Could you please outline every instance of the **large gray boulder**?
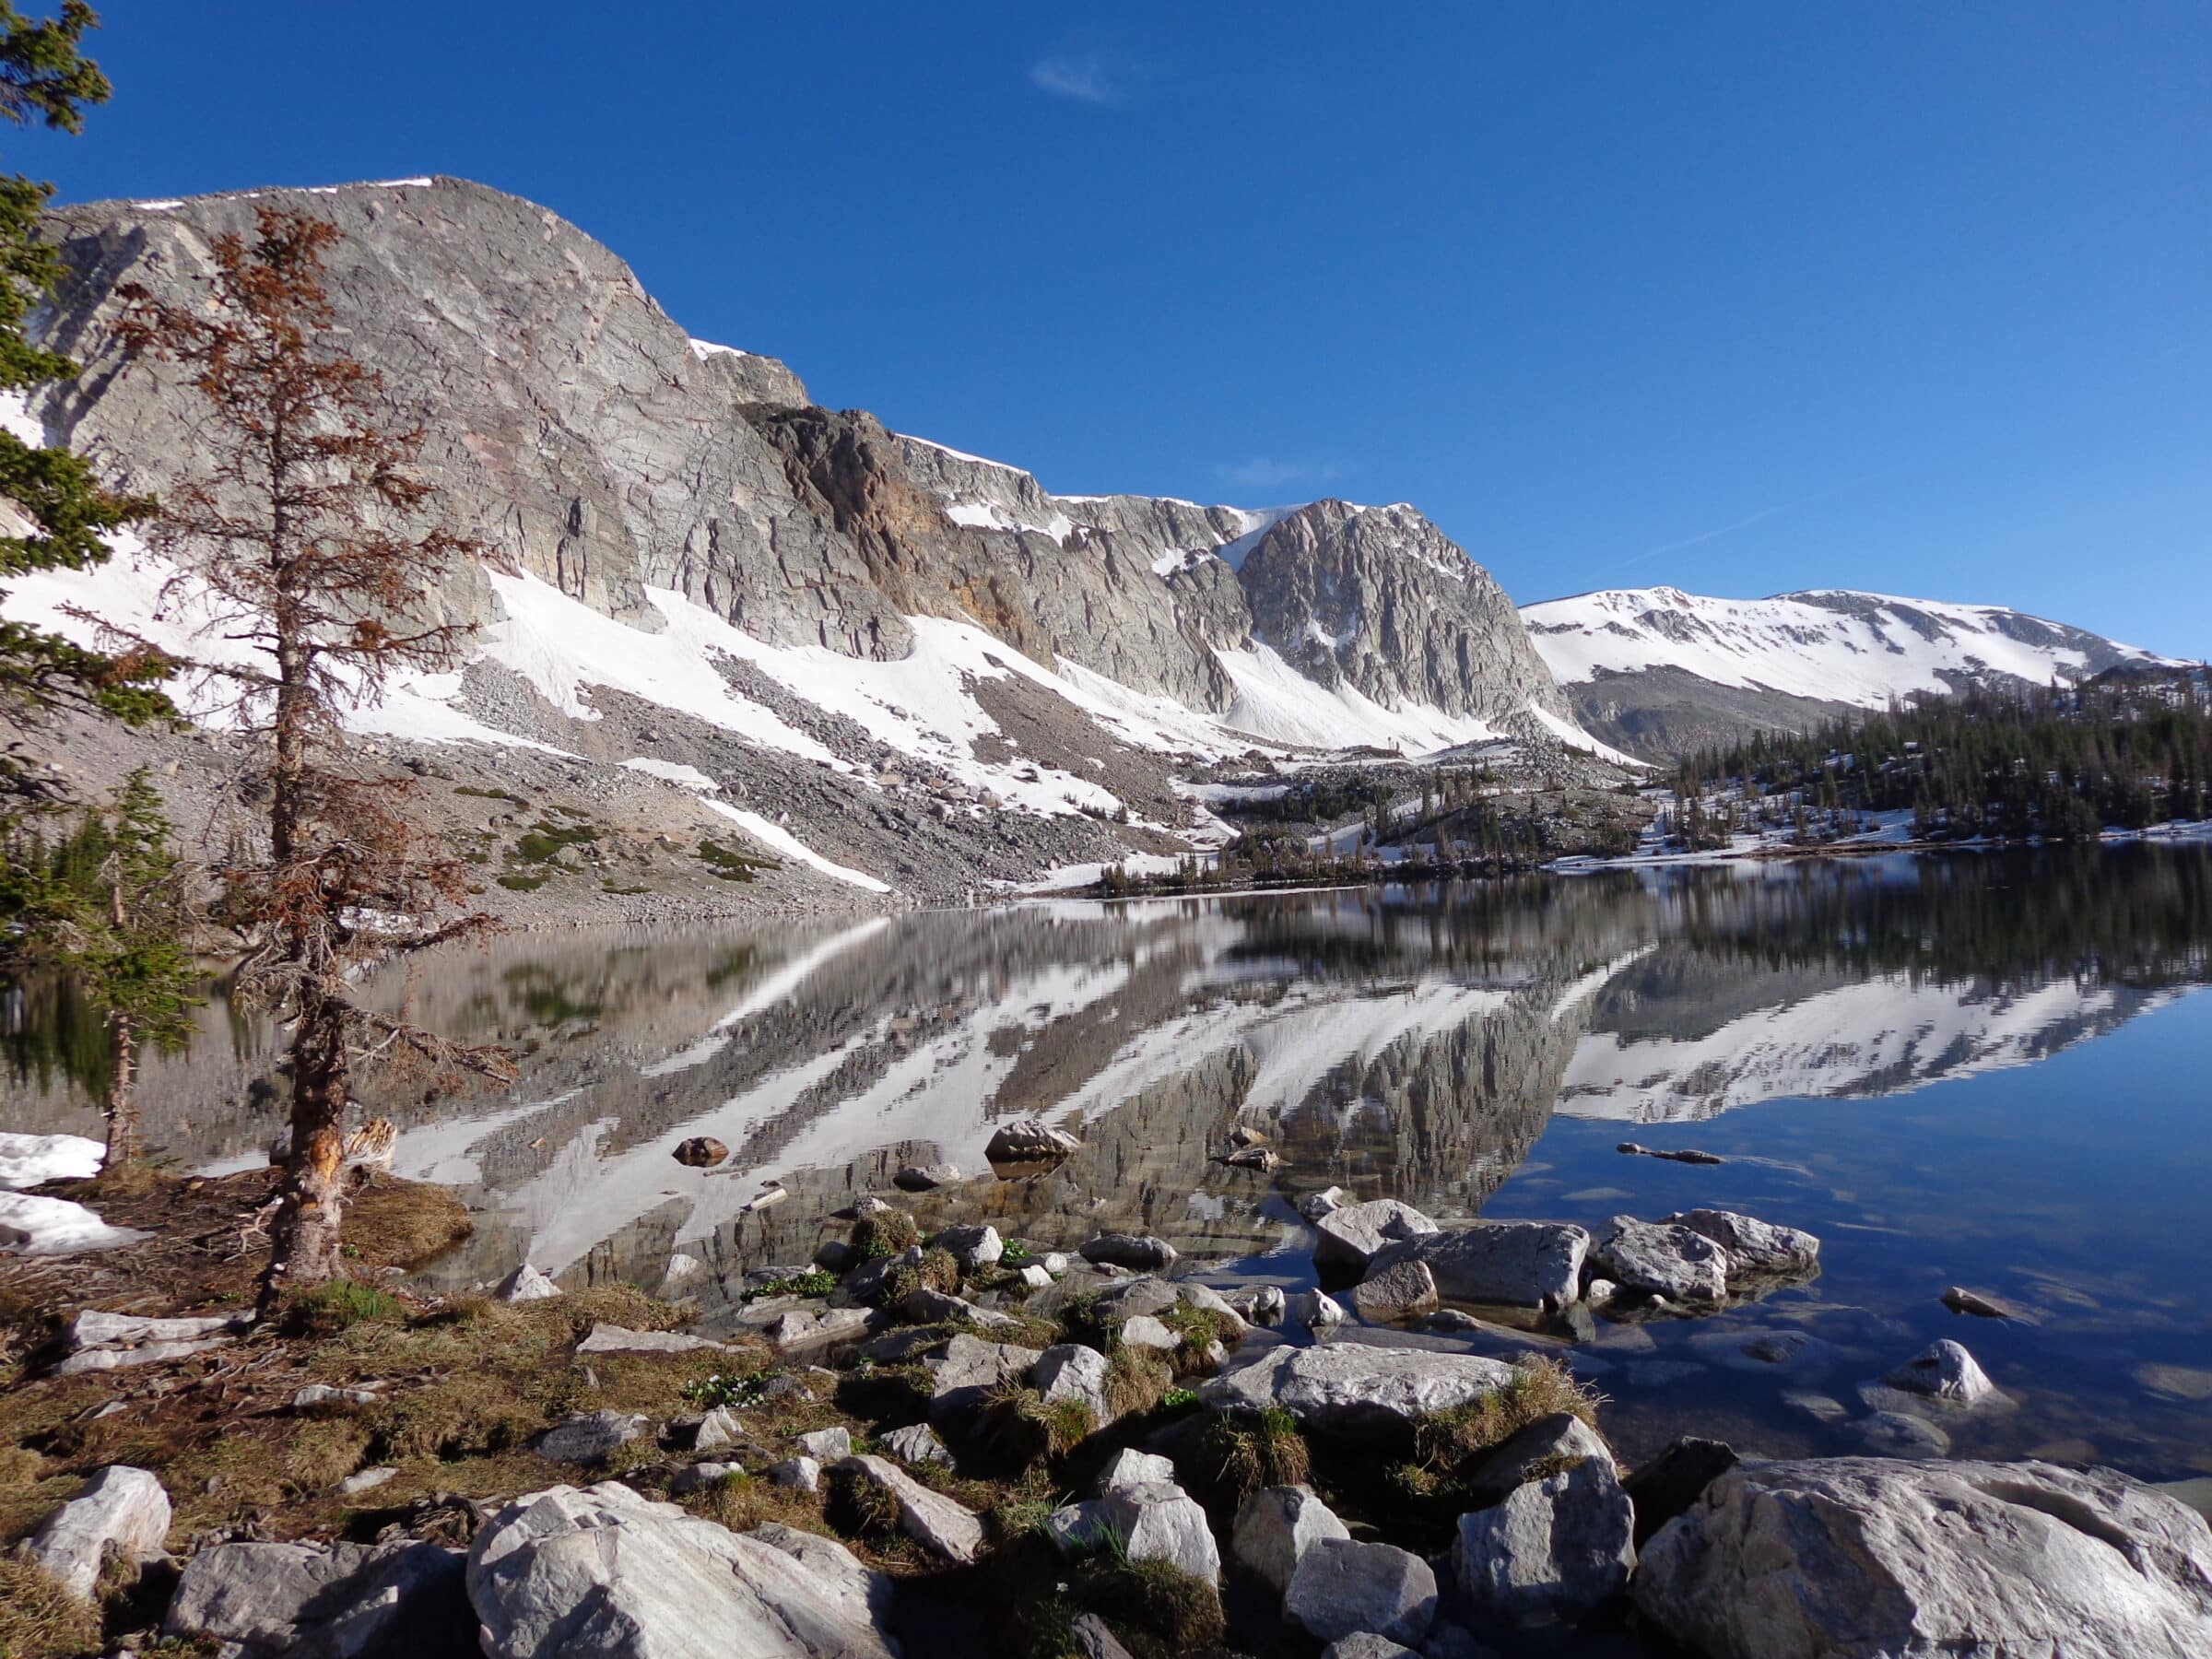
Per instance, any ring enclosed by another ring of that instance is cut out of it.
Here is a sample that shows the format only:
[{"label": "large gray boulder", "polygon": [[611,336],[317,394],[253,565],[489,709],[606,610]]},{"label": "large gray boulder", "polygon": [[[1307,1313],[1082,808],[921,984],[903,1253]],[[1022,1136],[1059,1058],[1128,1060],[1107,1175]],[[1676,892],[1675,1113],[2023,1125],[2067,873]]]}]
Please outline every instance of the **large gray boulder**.
[{"label": "large gray boulder", "polygon": [[1453,1554],[1453,1571],[1461,1595],[1477,1628],[1489,1619],[1513,1626],[1580,1621],[1621,1593],[1635,1564],[1632,1509],[1607,1455],[1589,1457],[1565,1469],[1516,1486],[1500,1503],[1462,1516]]},{"label": "large gray boulder", "polygon": [[2069,1469],[2041,1463],[1916,1462],[1845,1457],[1741,1465],[1719,1477],[1689,1510],[1649,1540],[1637,1577],[1634,1600],[1641,1618],[1696,1652],[1718,1659],[1940,1659],[2055,1654],[2069,1659],[2194,1659],[2212,1651],[2212,1531],[2178,1501],[2111,1469]]},{"label": "large gray boulder", "polygon": [[461,1556],[427,1541],[403,1541],[381,1546],[228,1543],[204,1549],[185,1566],[164,1618],[163,1633],[173,1638],[208,1637],[241,1647],[246,1659],[368,1659],[383,1653],[403,1653],[427,1659],[465,1659],[477,1651]]},{"label": "large gray boulder", "polygon": [[1490,1451],[1465,1477],[1466,1486],[1478,1503],[1498,1501],[1532,1478],[1569,1463],[1595,1458],[1610,1466],[1613,1453],[1603,1438],[1593,1429],[1570,1413],[1554,1413],[1523,1428]]},{"label": "large gray boulder", "polygon": [[878,1628],[889,1612],[895,1595],[895,1583],[887,1574],[865,1568],[841,1543],[818,1534],[771,1522],[740,1535],[771,1546],[799,1563],[812,1574],[818,1586],[855,1622]]},{"label": "large gray boulder", "polygon": [[1247,1496],[1240,1506],[1231,1535],[1231,1558],[1266,1583],[1277,1596],[1286,1594],[1299,1560],[1314,1544],[1324,1538],[1349,1538],[1348,1530],[1330,1508],[1304,1486],[1266,1488]]},{"label": "large gray boulder", "polygon": [[1683,1301],[1718,1301],[1726,1295],[1730,1258],[1725,1249],[1712,1239],[1687,1227],[1667,1223],[1648,1223],[1623,1215],[1613,1218],[1607,1230],[1593,1244],[1590,1258],[1594,1269],[1626,1289]]},{"label": "large gray boulder", "polygon": [[1504,1361],[1471,1355],[1339,1341],[1310,1347],[1279,1347],[1209,1380],[1198,1389],[1202,1402],[1219,1408],[1255,1410],[1280,1406],[1306,1427],[1359,1439],[1389,1440],[1405,1434],[1418,1415],[1465,1405],[1510,1382],[1514,1371]]},{"label": "large gray boulder", "polygon": [[[1063,1550],[1070,1553],[1097,1547],[1112,1537],[1131,1560],[1163,1560],[1211,1583],[1219,1583],[1220,1559],[1203,1508],[1171,1479],[1144,1479],[1144,1465],[1129,1466],[1101,1481],[1096,1497],[1056,1509],[1047,1519],[1049,1533]],[[1123,1458],[1147,1454],[1124,1453]]]},{"label": "large gray boulder", "polygon": [[159,1558],[171,1519],[171,1504],[159,1478],[145,1469],[119,1465],[101,1469],[78,1496],[46,1516],[21,1547],[27,1559],[73,1594],[88,1600],[93,1594],[109,1548],[128,1559],[144,1561]]},{"label": "large gray boulder", "polygon": [[1435,1311],[1439,1304],[1438,1289],[1429,1265],[1417,1258],[1399,1261],[1374,1270],[1350,1292],[1352,1302],[1362,1319],[1373,1324],[1411,1318]]},{"label": "large gray boulder", "polygon": [[992,1391],[1005,1383],[1023,1383],[1042,1356],[1041,1351],[1009,1344],[990,1343],[961,1332],[951,1338],[941,1354],[924,1358],[922,1362],[931,1380],[932,1399],[929,1410],[931,1420],[941,1430],[949,1430],[969,1422]]},{"label": "large gray boulder", "polygon": [[1328,1643],[1364,1631],[1406,1643],[1418,1643],[1426,1636],[1437,1610],[1437,1583],[1432,1568],[1418,1557],[1388,1544],[1358,1542],[1346,1538],[1324,1538],[1300,1555],[1284,1599],[1284,1616],[1319,1641]]},{"label": "large gray boulder", "polygon": [[896,1650],[871,1622],[857,1616],[849,1581],[828,1579],[810,1564],[758,1537],[744,1536],[609,1481],[584,1490],[561,1486],[518,1499],[499,1512],[477,1536],[469,1554],[465,1581],[485,1659],[719,1659],[735,1652],[768,1659],[895,1659]]},{"label": "large gray boulder", "polygon": [[1313,1223],[1316,1236],[1312,1253],[1315,1266],[1325,1273],[1365,1274],[1374,1257],[1391,1243],[1410,1241],[1438,1232],[1437,1224],[1413,1206],[1394,1199],[1383,1199],[1341,1206],[1322,1214]]},{"label": "large gray boulder", "polygon": [[1725,1250],[1735,1271],[1753,1274],[1791,1275],[1807,1272],[1818,1265],[1821,1241],[1808,1232],[1728,1211],[1700,1208],[1663,1217],[1664,1223],[1685,1227],[1718,1243]]},{"label": "large gray boulder", "polygon": [[1590,1243],[1589,1234],[1577,1225],[1535,1221],[1484,1222],[1422,1239],[1412,1251],[1430,1269],[1439,1292],[1445,1300],[1524,1307],[1561,1306],[1578,1300],[1582,1268]]}]

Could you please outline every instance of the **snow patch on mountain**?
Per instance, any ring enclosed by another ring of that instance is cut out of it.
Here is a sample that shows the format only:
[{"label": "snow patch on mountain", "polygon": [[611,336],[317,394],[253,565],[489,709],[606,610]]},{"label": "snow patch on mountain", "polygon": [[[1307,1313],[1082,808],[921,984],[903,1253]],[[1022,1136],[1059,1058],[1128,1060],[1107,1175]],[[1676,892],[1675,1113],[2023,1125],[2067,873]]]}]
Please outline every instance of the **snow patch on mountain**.
[{"label": "snow patch on mountain", "polygon": [[1841,590],[1816,590],[1750,601],[1695,595],[1669,587],[1597,592],[1522,607],[1536,652],[1564,685],[1655,668],[1677,668],[1720,686],[1781,692],[1802,698],[1878,708],[1894,696],[1954,689],[1956,680],[1996,677],[2039,684],[2078,677],[2122,661],[2162,662],[2147,652],[2006,607],[1921,600]]}]

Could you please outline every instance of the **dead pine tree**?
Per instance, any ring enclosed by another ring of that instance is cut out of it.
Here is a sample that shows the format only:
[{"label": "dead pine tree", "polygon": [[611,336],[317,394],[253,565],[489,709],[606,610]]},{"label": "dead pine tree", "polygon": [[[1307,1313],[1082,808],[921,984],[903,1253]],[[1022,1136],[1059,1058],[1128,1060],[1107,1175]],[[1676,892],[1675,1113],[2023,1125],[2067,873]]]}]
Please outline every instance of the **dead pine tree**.
[{"label": "dead pine tree", "polygon": [[171,584],[229,650],[195,668],[226,700],[238,726],[259,739],[265,779],[227,833],[218,912],[245,945],[236,982],[242,997],[273,1012],[289,1031],[290,1144],[262,1300],[338,1276],[347,1112],[356,1068],[371,1062],[425,1067],[442,1087],[466,1072],[504,1082],[514,1075],[504,1052],[458,1044],[359,1001],[356,988],[369,965],[488,931],[492,919],[466,909],[466,873],[410,815],[410,777],[384,775],[347,731],[345,715],[379,699],[394,670],[450,668],[470,629],[428,618],[431,582],[450,563],[485,549],[436,524],[434,491],[405,470],[419,446],[420,429],[391,425],[379,375],[332,347],[324,262],[340,232],[314,217],[264,207],[252,240],[229,232],[215,241],[205,294],[187,305],[127,284],[118,339],[125,351],[171,363],[204,407],[213,459],[205,472],[170,486],[148,540],[179,567]]}]

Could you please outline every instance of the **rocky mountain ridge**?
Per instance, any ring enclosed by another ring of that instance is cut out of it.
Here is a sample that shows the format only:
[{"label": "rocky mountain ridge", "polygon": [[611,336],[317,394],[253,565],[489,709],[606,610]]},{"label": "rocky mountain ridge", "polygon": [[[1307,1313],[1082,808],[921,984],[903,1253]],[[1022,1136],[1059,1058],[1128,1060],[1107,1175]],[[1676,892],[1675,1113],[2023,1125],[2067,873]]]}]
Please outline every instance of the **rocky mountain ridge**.
[{"label": "rocky mountain ridge", "polygon": [[[394,742],[537,747],[659,782],[762,840],[754,800],[821,865],[893,879],[894,852],[858,831],[888,789],[923,787],[926,810],[959,836],[996,844],[1001,814],[1044,821],[1023,857],[1029,870],[1206,844],[1220,829],[1176,789],[1194,766],[1366,747],[1411,755],[1503,740],[1537,758],[1590,743],[1499,586],[1414,509],[1325,501],[1261,512],[1136,496],[1053,496],[1022,470],[888,431],[868,414],[819,408],[782,362],[688,336],[613,253],[545,208],[472,182],[438,179],[62,208],[47,225],[71,276],[38,323],[41,338],[84,365],[78,381],[45,390],[23,418],[91,457],[117,484],[150,491],[208,468],[206,440],[171,369],[123,355],[112,335],[123,282],[180,299],[204,292],[218,235],[251,232],[260,207],[305,210],[339,226],[327,273],[343,347],[382,377],[398,418],[422,424],[418,473],[436,488],[442,518],[490,549],[441,581],[433,602],[445,618],[477,625],[482,649],[465,675],[403,679],[375,720]],[[128,542],[107,569],[17,584],[10,611],[68,629],[83,606],[189,653],[201,644],[176,607],[158,605],[164,562]],[[850,805],[792,821],[786,803],[827,790]],[[1006,858],[946,860],[954,892]]]},{"label": "rocky mountain ridge", "polygon": [[1655,761],[1760,729],[1806,730],[1827,719],[1917,694],[2075,682],[2120,667],[2180,667],[2176,660],[2008,607],[1913,599],[1841,589],[1809,590],[1750,601],[1695,595],[1665,587],[1596,592],[1524,606],[1521,612],[1536,649],[1565,689],[1583,727],[1622,749]]}]

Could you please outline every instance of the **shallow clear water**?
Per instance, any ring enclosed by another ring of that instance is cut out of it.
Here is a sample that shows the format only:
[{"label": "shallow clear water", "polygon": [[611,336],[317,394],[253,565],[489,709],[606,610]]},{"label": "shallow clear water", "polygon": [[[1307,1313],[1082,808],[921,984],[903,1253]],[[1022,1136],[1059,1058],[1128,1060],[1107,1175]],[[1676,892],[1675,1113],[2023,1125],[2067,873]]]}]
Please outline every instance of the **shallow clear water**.
[{"label": "shallow clear water", "polygon": [[[490,1278],[524,1255],[553,1273],[659,1284],[672,1251],[703,1258],[711,1310],[756,1265],[806,1260],[835,1209],[908,1163],[948,1159],[978,1177],[994,1127],[1033,1113],[1077,1130],[1084,1149],[1050,1175],[974,1180],[916,1202],[926,1224],[980,1217],[1044,1246],[1072,1246],[1100,1230],[1159,1232],[1213,1281],[1312,1282],[1295,1198],[1325,1185],[1405,1198],[1437,1217],[1649,1218],[1704,1204],[1812,1230],[1826,1242],[1818,1278],[1711,1317],[1475,1338],[1486,1349],[1555,1343],[1611,1398],[1605,1427],[1630,1459],[1692,1430],[1762,1453],[1864,1450],[1873,1405],[1859,1389],[1939,1335],[1966,1341],[2007,1396],[2002,1406],[1926,1415],[1958,1453],[2098,1459],[2157,1480],[2212,1473],[2212,1297],[2195,1252],[2212,1212],[2212,852],[2129,847],[2102,852],[1830,861],[1128,905],[1052,904],[758,933],[528,935],[436,964],[404,992],[425,1020],[517,1047],[524,1077],[506,1097],[429,1103],[392,1088],[378,1104],[401,1122],[398,1171],[455,1183],[481,1211],[477,1239],[431,1276],[445,1284]],[[152,1138],[194,1168],[254,1163],[277,1123],[268,1034],[217,1002],[191,1054],[151,1068]],[[0,1126],[90,1131],[67,1010],[36,1000],[17,1009],[16,1073]],[[1286,1161],[1269,1174],[1209,1162],[1237,1122],[1265,1129]],[[2017,1302],[2022,1322],[1957,1317],[1937,1300],[1954,1283]],[[668,1149],[703,1133],[735,1148],[724,1171],[684,1170]],[[1740,1343],[1772,1328],[1815,1337],[1785,1364],[1747,1358]],[[1720,1153],[1721,1166],[1688,1166],[1616,1152],[1621,1140]],[[1355,1335],[1453,1348],[1469,1340],[1382,1329]],[[748,1211],[771,1181],[791,1196]]]}]

